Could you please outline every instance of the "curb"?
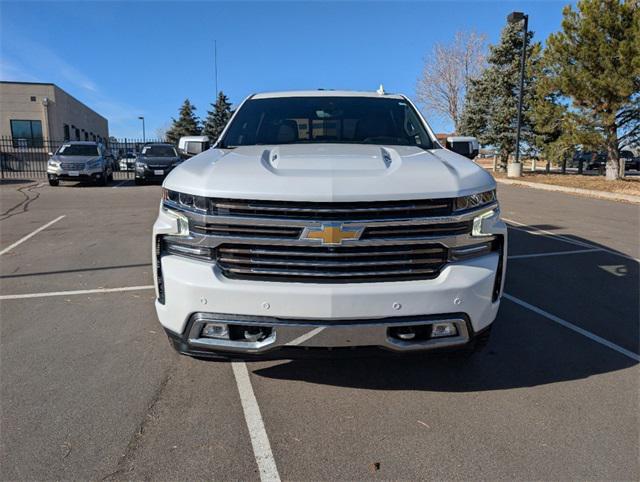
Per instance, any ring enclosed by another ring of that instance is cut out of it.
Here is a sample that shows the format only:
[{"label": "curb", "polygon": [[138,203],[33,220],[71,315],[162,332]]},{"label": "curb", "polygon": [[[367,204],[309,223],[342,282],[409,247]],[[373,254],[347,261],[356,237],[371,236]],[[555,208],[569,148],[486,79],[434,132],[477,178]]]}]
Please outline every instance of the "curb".
[{"label": "curb", "polygon": [[495,178],[496,182],[497,182],[509,185],[519,185],[525,187],[541,190],[560,192],[575,194],[601,199],[616,201],[621,201],[640,205],[640,196],[620,193],[614,193],[602,191],[567,187],[548,184],[538,183],[523,181]]}]

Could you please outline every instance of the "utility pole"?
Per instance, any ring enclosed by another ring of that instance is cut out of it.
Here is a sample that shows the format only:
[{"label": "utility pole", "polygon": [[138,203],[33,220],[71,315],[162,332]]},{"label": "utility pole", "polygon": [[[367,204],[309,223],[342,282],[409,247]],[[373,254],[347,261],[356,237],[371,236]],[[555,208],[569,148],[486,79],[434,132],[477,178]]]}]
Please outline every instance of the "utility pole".
[{"label": "utility pole", "polygon": [[139,116],[138,119],[141,120],[142,120],[143,141],[143,143],[146,143],[145,123],[145,120],[143,116]]},{"label": "utility pole", "polygon": [[521,126],[523,101],[524,81],[526,57],[528,26],[528,15],[521,12],[511,12],[507,18],[508,22],[512,24],[523,21],[523,36],[520,71],[520,77],[519,81],[520,85],[519,93],[517,123],[516,148],[515,165],[511,165],[512,170],[510,174],[508,171],[508,177],[521,177],[522,173],[522,166],[520,162],[520,148]]}]

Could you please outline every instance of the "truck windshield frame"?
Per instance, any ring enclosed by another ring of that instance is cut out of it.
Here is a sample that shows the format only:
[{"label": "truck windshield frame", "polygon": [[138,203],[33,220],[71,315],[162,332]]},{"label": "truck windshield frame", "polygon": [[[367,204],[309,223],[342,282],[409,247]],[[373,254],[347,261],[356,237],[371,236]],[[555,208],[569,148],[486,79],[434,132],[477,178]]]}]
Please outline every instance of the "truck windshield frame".
[{"label": "truck windshield frame", "polygon": [[305,144],[357,144],[403,146],[412,146],[424,149],[433,149],[438,147],[428,132],[416,111],[411,104],[403,99],[383,97],[313,96],[279,97],[247,100],[237,112],[225,134],[218,144],[219,148],[260,145]]}]

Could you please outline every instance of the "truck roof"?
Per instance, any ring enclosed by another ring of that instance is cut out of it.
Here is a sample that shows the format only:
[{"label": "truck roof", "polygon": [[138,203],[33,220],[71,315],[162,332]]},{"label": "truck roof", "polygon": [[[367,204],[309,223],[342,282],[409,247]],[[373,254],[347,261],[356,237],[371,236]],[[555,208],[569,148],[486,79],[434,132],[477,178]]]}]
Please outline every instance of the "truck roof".
[{"label": "truck roof", "polygon": [[288,97],[364,97],[381,98],[404,99],[404,96],[397,94],[380,94],[376,92],[364,91],[334,90],[301,90],[299,91],[289,91],[271,92],[257,93],[250,98],[255,99],[262,99]]}]

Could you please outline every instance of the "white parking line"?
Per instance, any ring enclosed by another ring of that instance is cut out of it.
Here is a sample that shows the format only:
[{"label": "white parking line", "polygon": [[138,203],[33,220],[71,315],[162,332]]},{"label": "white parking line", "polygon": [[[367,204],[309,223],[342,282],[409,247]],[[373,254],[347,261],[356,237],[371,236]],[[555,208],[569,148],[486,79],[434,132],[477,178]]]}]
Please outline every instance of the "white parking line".
[{"label": "white parking line", "polygon": [[318,327],[298,337],[285,344],[287,346],[296,346],[308,340],[319,333],[325,329],[324,325],[323,327]]},{"label": "white parking line", "polygon": [[0,256],[5,254],[14,248],[18,246],[29,239],[48,227],[52,225],[66,216],[62,215],[57,218],[49,222],[27,235],[17,241],[9,246],[0,251]]},{"label": "white parking line", "polygon": [[516,259],[531,258],[549,256],[554,256],[576,254],[587,253],[601,251],[603,250],[599,248],[594,248],[592,249],[573,250],[567,251],[547,252],[530,254],[516,255],[508,256],[508,259]]},{"label": "white parking line", "polygon": [[519,222],[508,218],[501,218],[507,222],[521,227],[525,227],[529,229],[511,228],[513,229],[520,230],[535,235],[543,235],[555,238],[581,247],[592,248],[638,262],[640,263],[640,259],[609,249],[595,245],[591,243],[579,241],[560,234],[555,233]]},{"label": "white parking line", "polygon": [[509,300],[540,315],[588,338],[617,352],[634,360],[640,362],[640,355],[630,351],[603,338],[575,325],[531,304],[503,292],[504,297]]},{"label": "white parking line", "polygon": [[135,291],[156,289],[153,285],[144,285],[140,286],[134,286],[114,288],[104,288],[81,290],[76,290],[52,292],[29,293],[25,294],[5,295],[0,295],[0,300],[10,300],[19,299],[38,298],[47,297],[64,296],[79,295],[99,293],[109,293],[118,292]]},{"label": "white parking line", "polygon": [[111,187],[114,188],[118,188],[123,185],[127,183],[128,181],[128,179],[124,179],[126,180],[121,181],[115,185]]},{"label": "white parking line", "polygon": [[264,482],[268,481],[279,482],[280,478],[260,411],[251,383],[246,363],[244,362],[232,362],[232,366],[240,397],[241,403],[250,437],[255,459],[258,467],[261,481]]}]

